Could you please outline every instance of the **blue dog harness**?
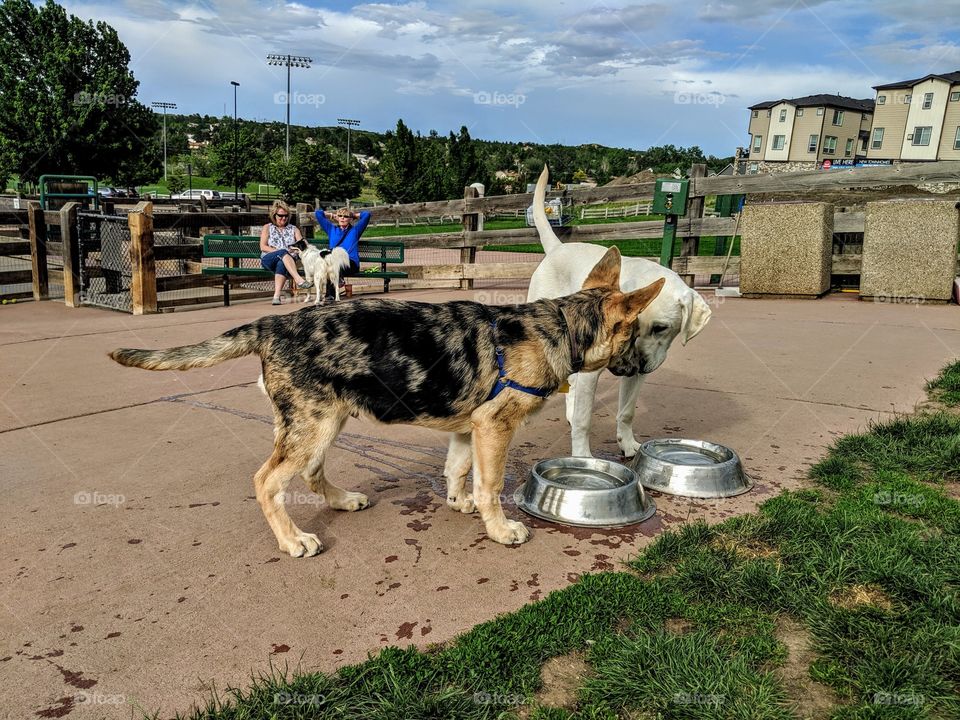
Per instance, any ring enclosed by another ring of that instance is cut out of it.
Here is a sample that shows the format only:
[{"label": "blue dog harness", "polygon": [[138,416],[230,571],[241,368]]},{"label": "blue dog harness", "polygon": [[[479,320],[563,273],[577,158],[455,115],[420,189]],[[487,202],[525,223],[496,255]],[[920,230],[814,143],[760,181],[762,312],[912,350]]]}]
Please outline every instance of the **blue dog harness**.
[{"label": "blue dog harness", "polygon": [[[497,341],[497,328],[496,321],[490,321],[494,336],[496,360],[498,367],[498,378],[485,401],[491,401],[505,389],[509,388],[538,397],[545,398],[551,394],[552,390],[542,388],[526,386],[509,379],[504,368],[504,350]],[[583,358],[579,356],[574,340],[571,335],[571,357],[574,373],[579,372],[583,364]],[[566,319],[561,310],[560,318],[565,330],[567,330]]]}]

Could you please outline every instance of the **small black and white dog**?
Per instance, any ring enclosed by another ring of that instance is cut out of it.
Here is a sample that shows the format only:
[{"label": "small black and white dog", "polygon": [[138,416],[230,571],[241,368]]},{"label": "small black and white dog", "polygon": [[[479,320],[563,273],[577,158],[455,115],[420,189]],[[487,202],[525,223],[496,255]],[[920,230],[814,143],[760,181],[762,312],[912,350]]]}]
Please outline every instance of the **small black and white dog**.
[{"label": "small black and white dog", "polygon": [[[341,246],[331,250],[319,249],[305,241],[296,244],[300,249],[299,257],[303,266],[305,279],[314,283],[315,296],[314,305],[325,304],[325,298],[321,297],[330,283],[334,287],[335,301],[340,302],[340,279],[342,272],[350,267],[350,261],[347,253]],[[308,290],[303,302],[310,302],[310,291]]]}]

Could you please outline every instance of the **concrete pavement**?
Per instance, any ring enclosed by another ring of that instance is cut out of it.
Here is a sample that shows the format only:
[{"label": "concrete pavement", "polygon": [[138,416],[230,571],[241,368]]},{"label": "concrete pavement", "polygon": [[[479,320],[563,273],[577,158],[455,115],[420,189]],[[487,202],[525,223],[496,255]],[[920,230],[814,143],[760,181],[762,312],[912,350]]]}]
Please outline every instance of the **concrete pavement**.
[{"label": "concrete pavement", "polygon": [[[924,398],[923,383],[960,354],[960,310],[955,306],[876,304],[836,295],[816,301],[722,299],[710,297],[716,314],[702,334],[685,347],[675,344],[666,363],[645,384],[635,424],[638,437],[682,436],[714,440],[737,449],[758,486],[748,495],[717,502],[655,496],[659,512],[641,526],[600,532],[559,527],[522,517],[534,530],[530,543],[509,549],[486,540],[480,519],[447,510],[442,489],[445,437],[420,428],[349,421],[327,463],[332,478],[371,497],[372,507],[354,515],[330,510],[297,481],[291,485],[292,515],[301,528],[319,534],[327,549],[315,558],[294,560],[280,553],[253,496],[252,475],[272,449],[271,420],[267,401],[257,388],[258,360],[247,358],[185,373],[155,373],[118,367],[105,356],[114,347],[161,347],[199,341],[275,309],[262,302],[140,318],[55,303],[24,303],[0,308],[0,543],[0,717],[129,718],[132,706],[169,716],[207,698],[211,687],[243,686],[272,665],[329,672],[390,644],[443,642],[486,620],[566,586],[582,573],[613,568],[667,528],[699,518],[714,521],[747,511],[784,488],[796,488],[835,437],[912,409]],[[562,398],[556,395],[518,434],[510,448],[507,497],[537,460],[570,452]],[[607,374],[600,384],[593,437],[594,453],[615,459],[616,380]],[[491,291],[413,291],[396,294],[401,299],[495,298],[504,302],[522,300],[526,288],[505,286]],[[508,504],[509,517],[523,516]]]}]

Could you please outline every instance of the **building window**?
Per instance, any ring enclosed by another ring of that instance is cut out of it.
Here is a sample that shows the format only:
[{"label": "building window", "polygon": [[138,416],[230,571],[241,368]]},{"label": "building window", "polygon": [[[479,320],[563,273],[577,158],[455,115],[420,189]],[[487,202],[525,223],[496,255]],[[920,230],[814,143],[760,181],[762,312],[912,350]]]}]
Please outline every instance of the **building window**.
[{"label": "building window", "polygon": [[845,157],[851,157],[853,149],[854,141],[853,139],[847,139],[845,147]]},{"label": "building window", "polygon": [[824,140],[823,151],[823,155],[834,155],[836,151],[837,142],[838,138],[834,136],[825,136]]},{"label": "building window", "polygon": [[785,145],[785,135],[774,135],[773,138],[772,150],[782,150]]},{"label": "building window", "polygon": [[842,126],[843,122],[844,112],[840,110],[835,110],[833,116],[832,124],[835,126]]},{"label": "building window", "polygon": [[886,100],[886,96],[884,95],[878,95],[876,102],[877,105],[881,105],[885,104]]},{"label": "building window", "polygon": [[798,108],[796,111],[796,116],[798,117],[802,117],[804,113],[804,109],[802,108]]},{"label": "building window", "polygon": [[808,153],[816,153],[818,148],[819,140],[819,134],[810,134],[808,142]]},{"label": "building window", "polygon": [[956,131],[954,143],[953,148],[955,150],[960,150],[960,126],[958,126]]},{"label": "building window", "polygon": [[917,146],[929,146],[932,132],[932,126],[917,126],[914,130],[912,138],[912,145]]},{"label": "building window", "polygon": [[924,94],[923,100],[922,109],[931,109],[933,100],[934,93],[930,92]]},{"label": "building window", "polygon": [[866,154],[868,146],[868,137],[865,135],[861,137],[861,142],[860,153]]},{"label": "building window", "polygon": [[779,117],[779,122],[785,122],[787,115],[787,111],[785,108],[780,110]]},{"label": "building window", "polygon": [[952,92],[950,95],[950,100],[951,102],[955,102],[960,101],[960,92]]},{"label": "building window", "polygon": [[770,118],[772,114],[772,109],[768,109],[766,115],[767,118]]},{"label": "building window", "polygon": [[748,174],[757,174],[759,171],[759,165],[755,162],[750,162],[748,168]]},{"label": "building window", "polygon": [[754,110],[752,113],[752,117],[754,118],[758,118],[759,114],[759,112],[758,110]]},{"label": "building window", "polygon": [[912,96],[911,94],[906,94],[904,97],[904,104],[911,104]]},{"label": "building window", "polygon": [[762,145],[762,135],[755,135],[753,141],[753,152],[760,152]]},{"label": "building window", "polygon": [[883,140],[884,132],[884,127],[879,127],[873,129],[873,136],[871,145],[871,149],[881,149]]},{"label": "building window", "polygon": [[824,108],[822,107],[818,107],[816,110],[816,115],[818,116],[822,116],[824,111]]}]

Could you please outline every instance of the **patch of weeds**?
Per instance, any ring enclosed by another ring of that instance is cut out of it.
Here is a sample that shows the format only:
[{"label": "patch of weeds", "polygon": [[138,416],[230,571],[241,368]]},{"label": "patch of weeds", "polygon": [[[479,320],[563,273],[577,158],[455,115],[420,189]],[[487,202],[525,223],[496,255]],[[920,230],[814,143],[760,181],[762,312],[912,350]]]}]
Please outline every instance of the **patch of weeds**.
[{"label": "patch of weeds", "polygon": [[938,377],[927,383],[926,387],[934,399],[949,407],[960,407],[960,359],[944,368]]},{"label": "patch of weeds", "polygon": [[651,634],[630,638],[611,636],[597,643],[589,654],[597,676],[587,681],[581,694],[583,704],[588,705],[603,702],[617,713],[646,712],[652,717],[679,717],[712,720],[719,717],[786,720],[793,717],[784,707],[786,699],[772,675],[757,668],[746,657],[707,632],[700,631],[679,636],[662,633]]}]

